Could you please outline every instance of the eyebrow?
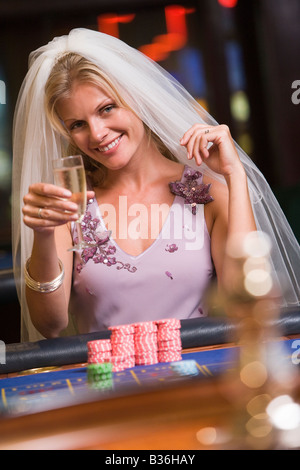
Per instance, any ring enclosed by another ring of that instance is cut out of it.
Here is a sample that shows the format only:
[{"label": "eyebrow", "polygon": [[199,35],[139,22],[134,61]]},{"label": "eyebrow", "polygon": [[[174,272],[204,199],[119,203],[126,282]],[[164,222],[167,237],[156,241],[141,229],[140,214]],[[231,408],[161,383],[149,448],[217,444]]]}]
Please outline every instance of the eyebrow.
[{"label": "eyebrow", "polygon": [[[106,102],[115,101],[112,97],[106,97],[105,99],[96,106],[93,112],[97,112],[96,111],[103,108],[107,105]],[[61,121],[64,123],[65,123],[69,121],[80,121],[83,119],[73,118],[68,118],[64,120]]]},{"label": "eyebrow", "polygon": [[75,121],[75,122],[79,120],[79,121],[83,119],[71,118],[67,118],[69,119],[62,120],[63,125],[64,124],[69,121]]}]

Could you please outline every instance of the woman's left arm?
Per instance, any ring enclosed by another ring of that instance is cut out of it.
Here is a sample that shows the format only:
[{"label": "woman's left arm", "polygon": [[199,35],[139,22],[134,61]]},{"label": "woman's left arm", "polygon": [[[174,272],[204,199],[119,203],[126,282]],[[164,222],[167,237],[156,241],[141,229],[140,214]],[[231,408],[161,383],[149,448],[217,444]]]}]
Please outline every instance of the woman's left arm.
[{"label": "woman's left arm", "polygon": [[[256,230],[256,226],[249,195],[246,172],[240,160],[228,127],[223,125],[217,126],[210,126],[198,124],[187,131],[181,140],[181,145],[186,146],[189,160],[194,158],[199,166],[203,162],[211,169],[217,173],[224,176],[226,183],[226,187],[220,183],[215,185],[214,203],[213,218],[211,233],[211,250],[219,281],[226,280],[229,267],[229,261],[226,251],[227,243],[239,234],[241,238],[248,233]],[[210,142],[211,146],[207,148]]]}]

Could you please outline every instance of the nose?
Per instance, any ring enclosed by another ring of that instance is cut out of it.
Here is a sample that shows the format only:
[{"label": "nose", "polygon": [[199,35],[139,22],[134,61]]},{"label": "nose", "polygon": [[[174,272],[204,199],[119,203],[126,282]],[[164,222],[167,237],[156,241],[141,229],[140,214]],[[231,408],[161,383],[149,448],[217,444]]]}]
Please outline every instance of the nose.
[{"label": "nose", "polygon": [[108,130],[103,123],[98,120],[97,121],[93,121],[89,123],[90,139],[91,143],[97,146],[102,142],[108,133]]}]

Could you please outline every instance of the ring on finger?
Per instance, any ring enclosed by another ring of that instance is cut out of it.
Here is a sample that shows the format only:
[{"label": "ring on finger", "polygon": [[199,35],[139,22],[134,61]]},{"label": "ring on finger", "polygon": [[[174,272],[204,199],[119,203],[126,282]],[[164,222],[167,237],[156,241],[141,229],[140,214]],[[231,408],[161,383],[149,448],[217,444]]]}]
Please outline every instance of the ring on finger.
[{"label": "ring on finger", "polygon": [[43,208],[39,208],[38,211],[38,218],[43,219],[42,212]]}]

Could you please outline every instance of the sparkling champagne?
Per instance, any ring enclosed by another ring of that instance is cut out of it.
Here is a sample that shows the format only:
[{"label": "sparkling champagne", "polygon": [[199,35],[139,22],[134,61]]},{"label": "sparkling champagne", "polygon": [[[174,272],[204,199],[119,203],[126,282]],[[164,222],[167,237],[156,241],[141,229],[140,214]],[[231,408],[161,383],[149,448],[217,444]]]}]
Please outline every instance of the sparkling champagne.
[{"label": "sparkling champagne", "polygon": [[64,166],[60,168],[54,168],[54,175],[55,183],[59,186],[63,187],[70,190],[72,194],[71,200],[77,204],[78,204],[78,209],[79,221],[80,223],[85,213],[86,205],[86,183],[85,172],[83,166],[77,165],[79,166],[70,167]]}]

